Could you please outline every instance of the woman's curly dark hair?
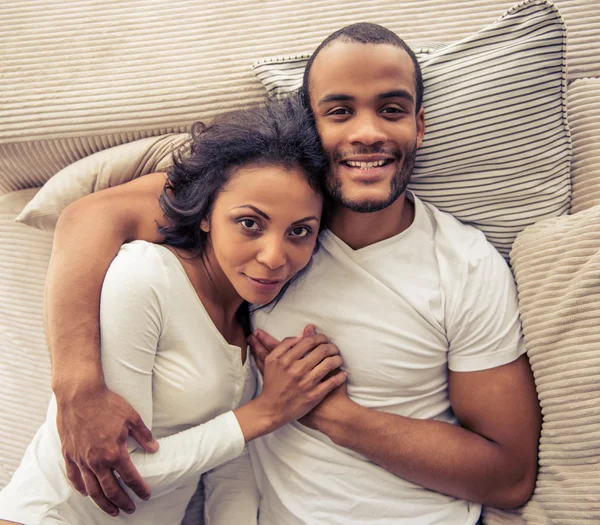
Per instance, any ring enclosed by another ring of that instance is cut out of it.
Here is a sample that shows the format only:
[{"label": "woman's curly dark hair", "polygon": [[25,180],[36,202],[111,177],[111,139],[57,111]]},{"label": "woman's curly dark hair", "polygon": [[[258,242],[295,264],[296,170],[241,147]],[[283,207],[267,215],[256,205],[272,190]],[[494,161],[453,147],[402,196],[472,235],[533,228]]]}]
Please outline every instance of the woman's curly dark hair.
[{"label": "woman's curly dark hair", "polygon": [[[208,218],[215,200],[231,177],[241,166],[281,166],[288,169],[299,168],[305,176],[310,187],[320,194],[324,194],[324,179],[328,165],[311,113],[303,105],[299,95],[294,95],[282,100],[270,100],[262,105],[221,115],[208,126],[198,122],[193,126],[191,142],[174,155],[174,164],[169,172],[167,181],[159,200],[161,208],[169,224],[158,228],[168,245],[187,250],[206,264],[205,255],[210,236],[199,227],[203,219]],[[248,304],[244,302],[236,315],[246,334],[250,333],[250,325]],[[274,307],[292,282],[288,281],[270,305]],[[296,274],[294,280],[307,270],[308,266]]]},{"label": "woman's curly dark hair", "polygon": [[174,164],[169,172],[167,182],[160,198],[160,206],[170,225],[159,227],[166,244],[187,250],[200,257],[205,253],[208,236],[200,227],[201,221],[209,216],[213,203],[230,178],[240,167],[248,165],[274,165],[288,168],[300,168],[311,188],[322,194],[327,162],[311,115],[303,105],[299,97],[295,95],[282,100],[271,100],[261,105],[220,115],[209,125],[198,122],[193,126],[191,142],[174,156]]}]

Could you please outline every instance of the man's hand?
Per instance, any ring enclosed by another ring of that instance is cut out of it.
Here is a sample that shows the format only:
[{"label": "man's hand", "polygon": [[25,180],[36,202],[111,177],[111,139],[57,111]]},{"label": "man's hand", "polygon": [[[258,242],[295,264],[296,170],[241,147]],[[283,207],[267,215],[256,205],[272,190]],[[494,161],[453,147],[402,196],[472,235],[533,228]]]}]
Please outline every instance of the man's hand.
[{"label": "man's hand", "polygon": [[346,383],[345,382],[326,396],[319,404],[304,416],[297,421],[308,427],[325,433],[327,422],[335,421],[337,417],[344,411],[348,402],[352,402],[348,396]]},{"label": "man's hand", "polygon": [[121,397],[103,386],[78,393],[72,396],[57,396],[57,428],[61,440],[67,475],[73,486],[83,495],[89,495],[102,510],[113,516],[119,515],[119,508],[130,514],[135,511],[135,506],[117,480],[115,473],[142,499],[149,499],[150,489],[133,464],[127,450],[127,438],[130,433],[147,452],[155,452],[158,448],[158,442],[154,440],[150,431],[143,423],[138,413]]}]

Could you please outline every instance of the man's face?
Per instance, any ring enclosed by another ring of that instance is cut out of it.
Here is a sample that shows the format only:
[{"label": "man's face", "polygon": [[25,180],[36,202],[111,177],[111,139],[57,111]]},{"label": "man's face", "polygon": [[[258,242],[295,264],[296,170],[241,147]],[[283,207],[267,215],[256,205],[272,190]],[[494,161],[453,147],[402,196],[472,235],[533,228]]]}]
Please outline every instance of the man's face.
[{"label": "man's face", "polygon": [[329,158],[331,167],[327,180],[327,189],[333,199],[352,211],[371,212],[381,210],[393,203],[405,189],[410,179],[417,149],[422,143],[424,128],[423,109],[415,113],[416,92],[413,62],[402,48],[386,44],[367,44],[336,41],[322,50],[315,59],[310,74],[310,101],[323,146]]}]

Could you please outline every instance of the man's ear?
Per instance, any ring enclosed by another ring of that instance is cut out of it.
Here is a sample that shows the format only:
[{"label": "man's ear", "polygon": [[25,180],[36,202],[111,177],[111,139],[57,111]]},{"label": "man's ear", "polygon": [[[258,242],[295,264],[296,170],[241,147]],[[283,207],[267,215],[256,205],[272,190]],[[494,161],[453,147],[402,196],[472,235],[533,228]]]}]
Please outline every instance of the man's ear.
[{"label": "man's ear", "polygon": [[206,233],[208,233],[210,230],[210,224],[208,219],[206,218],[204,219],[202,219],[200,226],[201,230]]},{"label": "man's ear", "polygon": [[423,141],[425,130],[424,112],[424,108],[421,108],[417,114],[416,118],[417,134],[417,149],[421,146]]}]

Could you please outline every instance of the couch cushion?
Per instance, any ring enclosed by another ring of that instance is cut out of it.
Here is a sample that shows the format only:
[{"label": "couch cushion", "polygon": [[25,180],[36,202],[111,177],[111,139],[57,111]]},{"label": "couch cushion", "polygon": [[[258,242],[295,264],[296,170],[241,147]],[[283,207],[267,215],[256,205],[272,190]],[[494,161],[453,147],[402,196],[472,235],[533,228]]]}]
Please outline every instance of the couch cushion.
[{"label": "couch cushion", "polygon": [[573,156],[571,172],[572,184],[571,214],[600,204],[600,78],[593,79],[579,79],[571,83],[568,90],[567,106],[573,141]]},{"label": "couch cushion", "polygon": [[44,335],[42,308],[44,284],[52,245],[52,235],[14,222],[14,218],[38,190],[28,189],[0,196],[0,309],[0,489],[5,485],[20,462],[26,447],[45,417],[50,393],[50,361]]},{"label": "couch cushion", "polygon": [[[571,146],[565,106],[566,82],[565,64],[566,32],[562,19],[555,6],[540,0],[529,0],[507,11],[499,20],[463,40],[429,52],[418,50],[425,85],[424,98],[426,129],[424,142],[418,153],[410,188],[422,199],[482,230],[493,245],[507,258],[516,234],[528,225],[541,219],[566,213],[569,209],[570,187],[569,177]],[[271,94],[280,95],[298,88],[301,84],[304,66],[310,54],[261,60],[254,64],[255,73]]]},{"label": "couch cushion", "polygon": [[[470,34],[496,18],[516,0],[477,0],[454,2],[447,0],[381,0],[370,2],[362,0],[283,0],[267,2],[260,0],[231,0],[199,3],[195,0],[174,0],[150,3],[146,0],[103,0],[101,14],[91,0],[29,0],[25,2],[0,2],[0,76],[1,80],[0,117],[0,193],[41,185],[66,165],[102,149],[143,138],[174,132],[185,132],[192,122],[263,99],[260,83],[254,79],[248,65],[262,56],[313,50],[326,35],[346,24],[366,20],[386,25],[410,42],[453,42]],[[568,72],[571,78],[600,76],[597,37],[600,26],[600,8],[592,0],[555,0],[569,27]]]},{"label": "couch cushion", "polygon": [[551,524],[600,523],[600,380],[600,246],[600,205],[572,215],[545,220],[529,227],[518,236],[511,254],[511,259],[517,282],[520,311],[526,344],[543,413],[543,421],[539,454],[540,469],[534,496],[521,512],[527,523],[541,525]]}]

